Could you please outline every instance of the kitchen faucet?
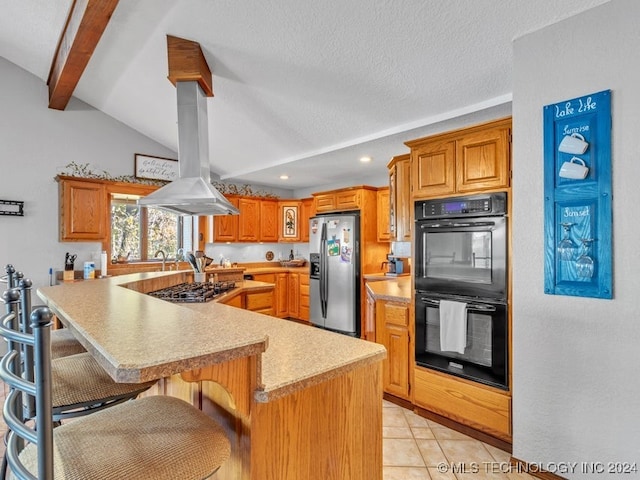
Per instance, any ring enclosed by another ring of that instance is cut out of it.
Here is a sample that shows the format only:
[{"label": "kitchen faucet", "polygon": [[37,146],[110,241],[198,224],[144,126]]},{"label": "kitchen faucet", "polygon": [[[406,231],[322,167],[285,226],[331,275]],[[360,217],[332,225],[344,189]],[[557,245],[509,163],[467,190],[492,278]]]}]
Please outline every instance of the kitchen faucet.
[{"label": "kitchen faucet", "polygon": [[165,271],[166,257],[166,255],[164,251],[162,250],[158,250],[154,255],[155,259],[156,257],[157,259],[160,254],[162,258],[162,271]]},{"label": "kitchen faucet", "polygon": [[179,264],[180,261],[184,261],[185,257],[184,256],[184,248],[181,247],[177,249],[175,260],[175,264],[176,270],[178,270]]}]

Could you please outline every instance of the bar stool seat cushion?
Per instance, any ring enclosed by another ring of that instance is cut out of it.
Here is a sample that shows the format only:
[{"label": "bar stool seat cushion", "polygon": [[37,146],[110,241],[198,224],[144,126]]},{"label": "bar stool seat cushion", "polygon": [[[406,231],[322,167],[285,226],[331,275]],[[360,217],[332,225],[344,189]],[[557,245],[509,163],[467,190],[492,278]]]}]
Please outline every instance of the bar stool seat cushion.
[{"label": "bar stool seat cushion", "polygon": [[[201,411],[180,399],[167,396],[151,396],[118,405],[72,421],[54,429],[54,480],[136,480],[141,479],[152,480],[205,479],[212,475],[230,456],[230,445],[223,428]],[[30,443],[20,454],[20,458],[31,472],[37,471],[36,447]]]},{"label": "bar stool seat cushion", "polygon": [[85,348],[80,343],[73,335],[68,328],[62,328],[51,331],[51,359],[63,357],[85,352]]},{"label": "bar stool seat cushion", "polygon": [[95,403],[95,399],[106,401],[146,390],[152,386],[156,381],[140,383],[118,383],[114,381],[89,353],[85,352],[71,356],[63,357],[52,360],[52,401],[54,410],[69,406]]}]

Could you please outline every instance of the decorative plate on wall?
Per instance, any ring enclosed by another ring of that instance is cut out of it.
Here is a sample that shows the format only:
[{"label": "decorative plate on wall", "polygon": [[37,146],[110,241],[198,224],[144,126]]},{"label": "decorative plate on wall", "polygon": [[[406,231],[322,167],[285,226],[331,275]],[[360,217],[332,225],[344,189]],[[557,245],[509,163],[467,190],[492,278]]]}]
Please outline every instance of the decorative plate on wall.
[{"label": "decorative plate on wall", "polygon": [[266,258],[266,260],[271,261],[274,259],[274,253],[271,251],[267,251],[265,256]]}]

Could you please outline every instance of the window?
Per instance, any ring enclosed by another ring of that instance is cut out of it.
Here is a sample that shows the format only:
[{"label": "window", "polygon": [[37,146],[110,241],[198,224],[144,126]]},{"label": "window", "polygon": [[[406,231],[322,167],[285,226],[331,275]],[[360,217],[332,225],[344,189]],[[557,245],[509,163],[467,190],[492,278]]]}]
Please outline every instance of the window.
[{"label": "window", "polygon": [[[118,194],[111,194],[111,257],[131,261],[145,261],[154,259],[157,252],[162,250],[168,259],[175,259],[178,248],[190,249],[191,245],[190,239],[192,235],[193,225],[193,218],[179,216],[161,209],[139,207],[136,201],[141,196]],[[185,242],[185,238],[190,240]]]}]

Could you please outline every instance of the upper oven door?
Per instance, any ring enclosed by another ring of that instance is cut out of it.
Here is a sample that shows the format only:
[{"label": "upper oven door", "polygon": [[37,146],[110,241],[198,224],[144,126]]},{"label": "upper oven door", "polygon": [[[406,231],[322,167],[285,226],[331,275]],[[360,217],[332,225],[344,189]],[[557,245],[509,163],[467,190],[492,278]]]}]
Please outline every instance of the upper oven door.
[{"label": "upper oven door", "polygon": [[506,216],[490,216],[471,218],[426,220],[416,221],[416,244],[415,289],[424,291],[449,294],[483,297],[501,300],[506,299],[507,244],[506,235]]}]

